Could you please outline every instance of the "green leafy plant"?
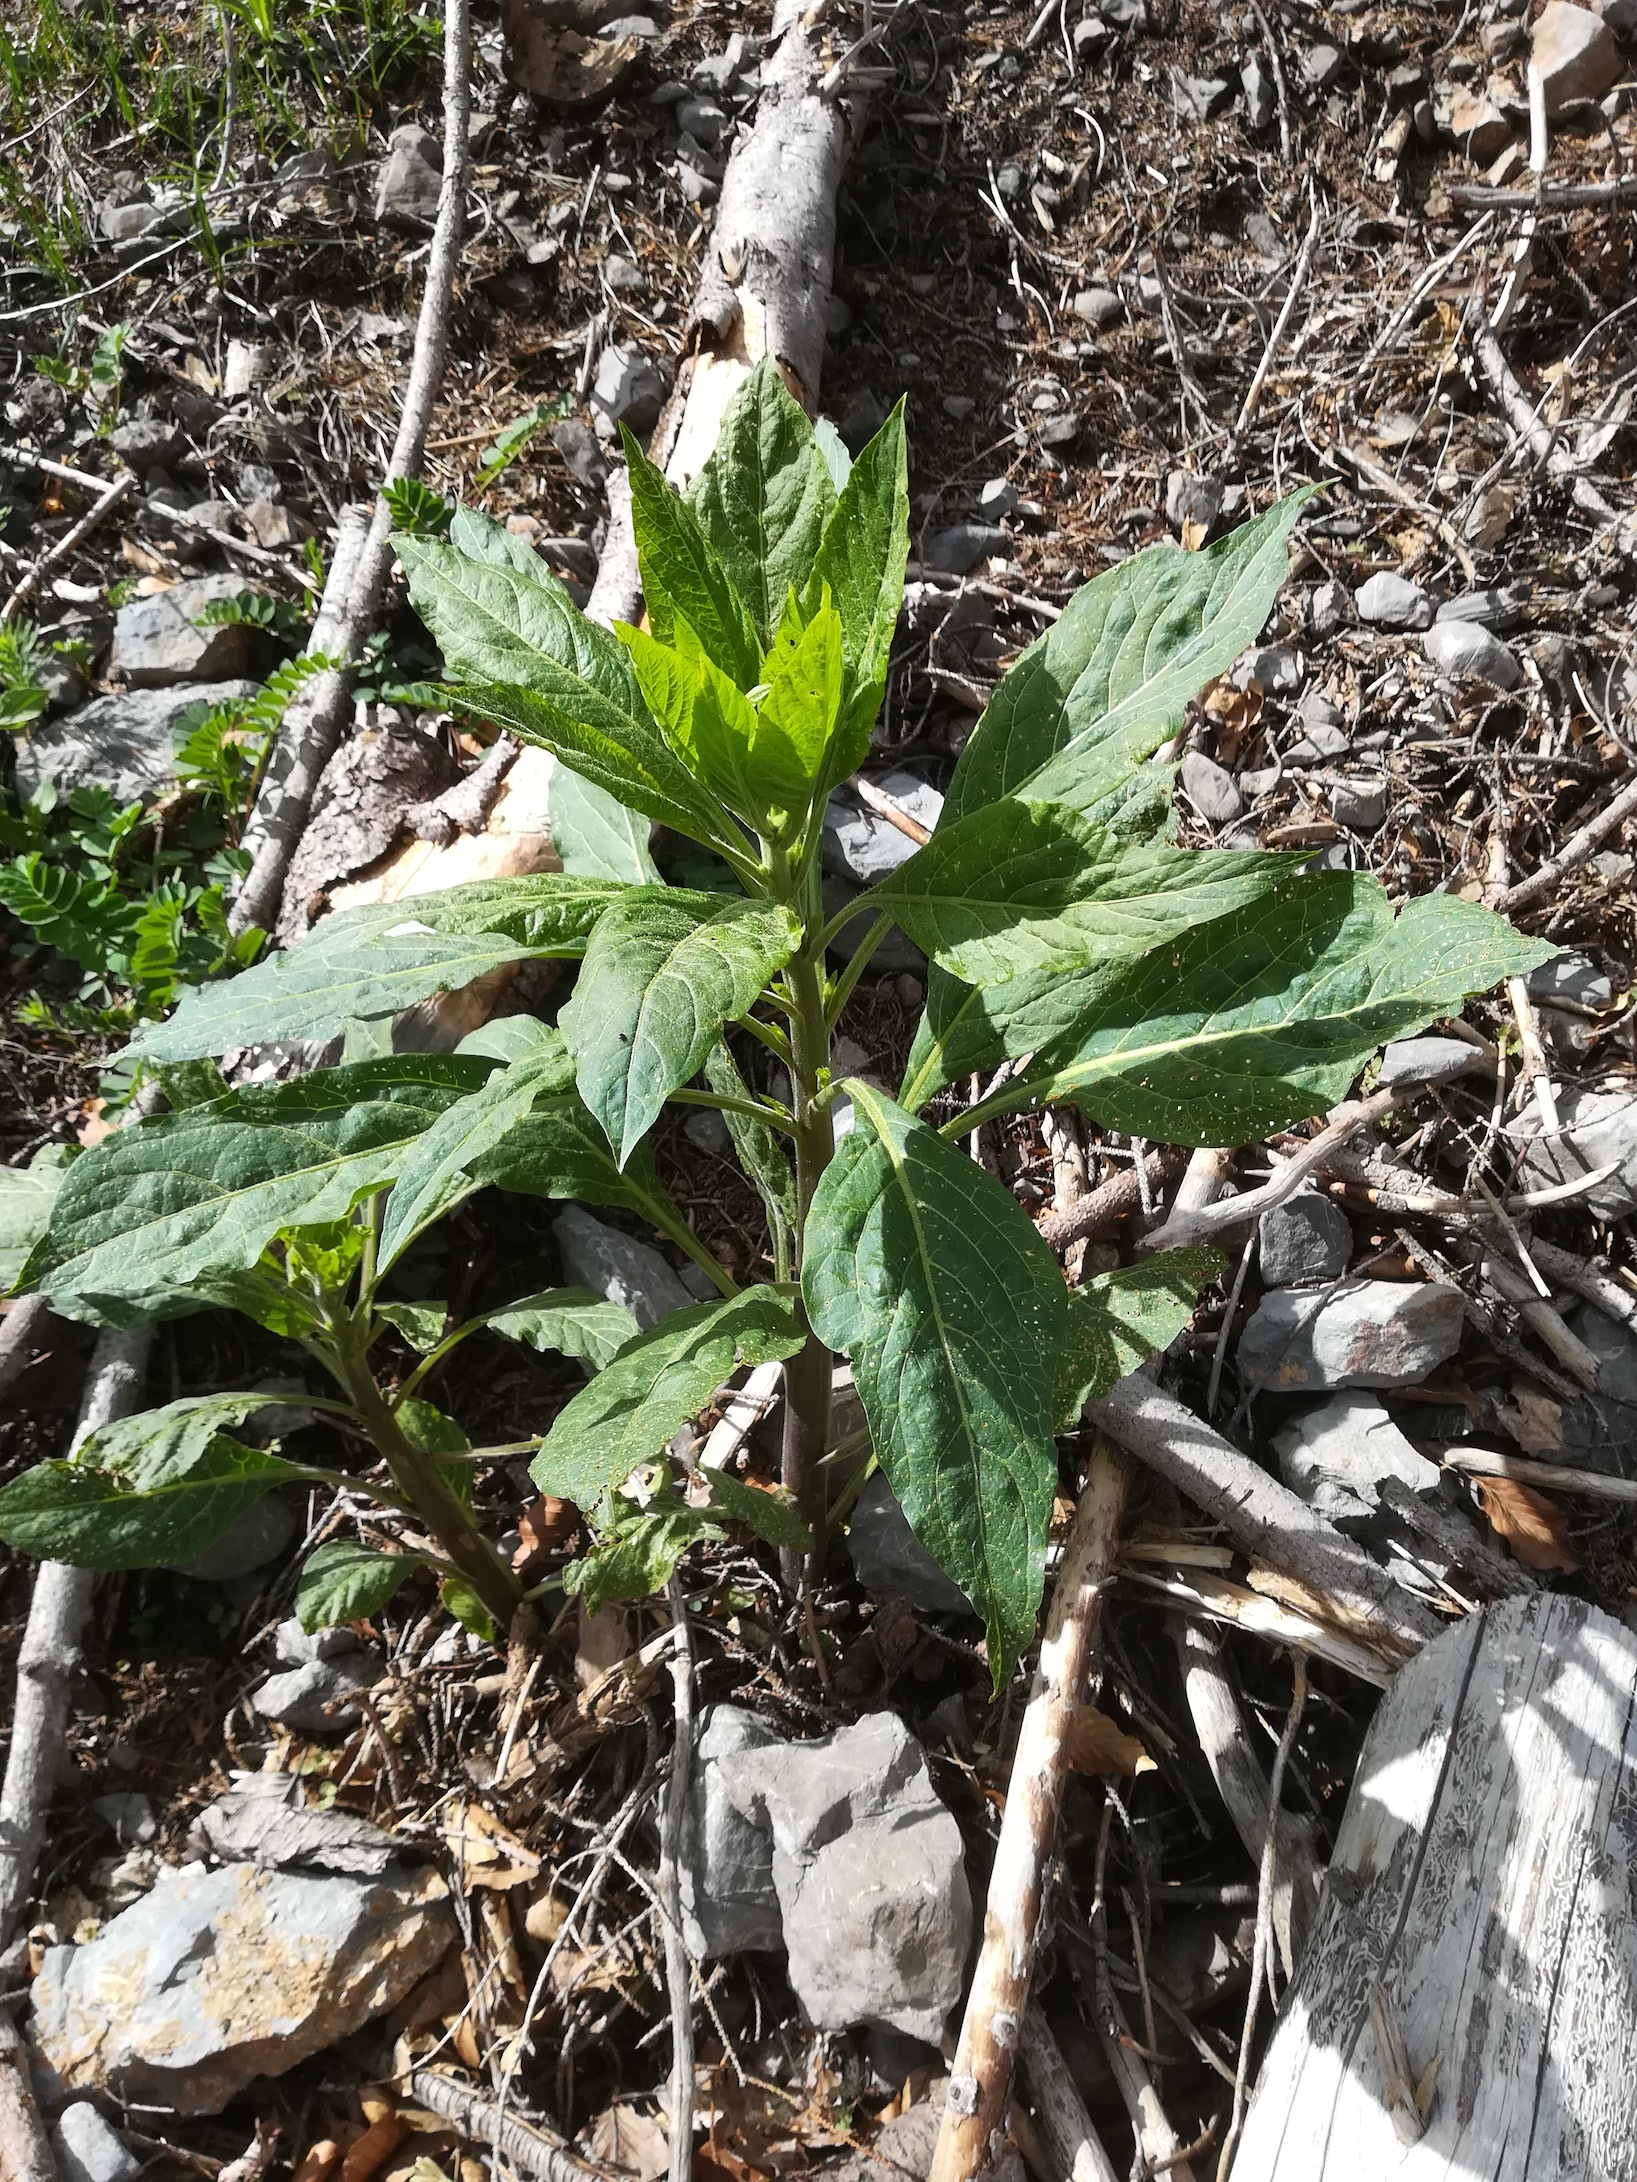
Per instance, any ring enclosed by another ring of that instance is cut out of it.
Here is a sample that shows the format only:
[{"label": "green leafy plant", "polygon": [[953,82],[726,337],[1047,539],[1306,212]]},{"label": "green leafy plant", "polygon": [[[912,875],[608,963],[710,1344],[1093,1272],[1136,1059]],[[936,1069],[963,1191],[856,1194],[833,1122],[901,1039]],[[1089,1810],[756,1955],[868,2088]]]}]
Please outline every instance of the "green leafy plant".
[{"label": "green leafy plant", "polygon": [[0,731],[24,731],[45,713],[49,699],[40,679],[44,662],[35,626],[22,617],[0,625]]},{"label": "green leafy plant", "polygon": [[572,408],[572,397],[560,395],[536,405],[499,432],[494,441],[485,447],[481,464],[474,478],[474,490],[485,491],[523,453],[539,432],[567,416]]},{"label": "green leafy plant", "polygon": [[[1473,905],[1436,895],[1394,914],[1373,878],[1304,870],[1293,856],[1181,851],[1163,833],[1170,770],[1152,760],[1183,724],[1187,702],[1256,636],[1281,584],[1300,493],[1201,554],[1155,547],[1096,578],[1002,680],[957,765],[937,832],[891,879],[827,914],[817,861],[827,797],[864,759],[886,681],[909,541],[902,410],[852,463],[812,429],[769,364],[751,375],[705,468],[683,497],[626,441],[648,630],[590,623],[526,544],[472,511],[396,541],[414,601],[444,653],[448,703],[548,748],[608,812],[638,813],[637,828],[597,834],[602,867],[481,884],[333,917],[298,949],[185,999],[134,1050],[161,1070],[265,1039],[327,1036],[531,956],[579,958],[576,986],[555,1028],[510,1018],[452,1060],[376,1059],[260,1091],[227,1092],[120,1132],[72,1163],[24,1274],[64,1309],[111,1317],[230,1302],[303,1341],[340,1381],[346,1427],[373,1448],[389,1506],[412,1502],[446,1569],[500,1623],[517,1587],[485,1547],[452,1480],[474,1461],[420,1391],[454,1339],[433,1309],[383,1304],[379,1282],[425,1227],[484,1185],[617,1207],[644,1217],[703,1270],[716,1294],[599,1353],[576,1320],[589,1378],[544,1434],[532,1475],[585,1513],[595,1544],[564,1580],[594,1601],[651,1589],[696,1536],[743,1521],[786,1549],[819,1551],[866,1455],[881,1464],[915,1531],[983,1615],[997,1682],[1031,1639],[1040,1600],[1060,1429],[1184,1324],[1217,1259],[1179,1250],[1071,1289],[1026,1212],[959,1143],[979,1119],[1072,1098],[1097,1124],[1189,1145],[1235,1144],[1302,1120],[1338,1099],[1381,1043],[1417,1029],[1549,951]],[[177,1558],[183,1509],[190,1550],[255,1492],[300,1474],[227,1435],[251,1395],[157,1413],[0,1492],[0,1534],[40,1552]],[[775,1280],[741,1289],[658,1188],[648,1135],[666,1105],[715,1107],[767,1212]],[[837,1021],[884,933],[896,923],[932,958],[926,1012],[897,1096],[832,1069]],[[778,1359],[786,1369],[783,1498],[719,1477],[679,1479],[675,1438],[736,1369]],[[303,1579],[304,1613],[338,1612],[399,1575],[339,1546]],[[705,851],[707,885],[661,887],[645,865],[640,821],[660,821]],[[829,1402],[836,1354],[851,1358],[869,1445],[833,1444]],[[366,1370],[383,1320],[427,1352],[393,1390]],[[532,1298],[491,1323],[569,1347],[560,1305]],[[955,1112],[949,1088],[978,1074],[989,1091]]]}]

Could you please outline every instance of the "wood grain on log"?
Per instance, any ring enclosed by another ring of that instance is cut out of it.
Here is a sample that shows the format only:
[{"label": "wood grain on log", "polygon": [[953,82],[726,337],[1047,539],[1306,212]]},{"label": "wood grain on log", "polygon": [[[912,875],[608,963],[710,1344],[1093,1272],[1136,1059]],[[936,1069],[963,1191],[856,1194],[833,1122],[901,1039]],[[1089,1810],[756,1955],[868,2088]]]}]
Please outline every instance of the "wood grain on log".
[{"label": "wood grain on log", "polygon": [[1236,2182],[1432,2182],[1610,2181],[1637,2173],[1637,1635],[1583,1601],[1541,1596],[1505,1601],[1444,1634],[1401,1671],[1367,1738],[1313,1935],[1261,2072],[1235,2171]]}]

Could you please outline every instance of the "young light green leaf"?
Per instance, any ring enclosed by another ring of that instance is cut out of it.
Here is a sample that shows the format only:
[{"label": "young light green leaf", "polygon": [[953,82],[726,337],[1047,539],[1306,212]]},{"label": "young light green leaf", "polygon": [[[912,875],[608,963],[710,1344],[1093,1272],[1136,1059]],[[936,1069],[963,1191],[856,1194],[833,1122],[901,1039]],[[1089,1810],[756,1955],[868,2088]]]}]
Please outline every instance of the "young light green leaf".
[{"label": "young light green leaf", "polygon": [[470,1451],[470,1439],[459,1422],[430,1402],[414,1396],[400,1398],[393,1407],[394,1420],[413,1449],[427,1455],[459,1455]]},{"label": "young light green leaf", "polygon": [[849,691],[844,722],[832,743],[824,786],[832,787],[856,769],[868,751],[870,732],[881,704],[902,595],[909,536],[909,510],[903,401],[852,465],[824,534],[802,603],[814,612],[827,585],[841,619]]},{"label": "young light green leaf", "polygon": [[661,883],[649,849],[650,821],[564,764],[557,766],[548,788],[548,815],[553,848],[567,873],[634,885]]},{"label": "young light green leaf", "polygon": [[946,824],[1004,795],[1061,803],[1082,810],[1182,726],[1187,704],[1210,679],[1224,671],[1259,631],[1285,578],[1288,534],[1313,488],[1297,492],[1203,553],[1159,545],[1132,556],[1083,587],[1058,621],[1003,677],[956,765],[943,815]]},{"label": "young light green leaf", "polygon": [[804,819],[826,772],[845,692],[842,622],[826,592],[812,615],[805,618],[792,591],[761,674],[767,690],[757,710],[751,770],[769,808],[786,813],[793,822]]},{"label": "young light green leaf", "polygon": [[784,1359],[803,1345],[792,1299],[761,1287],[724,1301],[703,1303],[673,1313],[625,1347],[559,1414],[530,1470],[542,1491],[570,1500],[587,1513],[597,1508],[604,1494],[620,1487],[638,1466],[655,1458],[683,1423],[695,1415],[736,1367]]},{"label": "young light green leaf", "polygon": [[852,467],[852,457],[834,424],[826,417],[821,416],[813,421],[815,441],[828,469],[833,487],[838,495],[845,487]]},{"label": "young light green leaf", "polygon": [[554,1027],[531,1015],[495,1016],[464,1036],[454,1049],[457,1054],[485,1056],[508,1064],[535,1054],[545,1047],[555,1045],[561,1037]]},{"label": "young light green leaf", "polygon": [[604,921],[588,949],[573,999],[560,1012],[559,1022],[574,1056],[581,1097],[605,1130],[621,1167],[657,1117],[667,1096],[699,1071],[724,1025],[748,1012],[770,978],[790,961],[802,942],[801,921],[784,905],[674,889],[631,889]]},{"label": "young light green leaf", "polygon": [[762,802],[756,786],[752,755],[757,723],[756,709],[737,684],[712,661],[681,612],[672,617],[672,643],[660,643],[645,631],[620,624],[616,632],[628,651],[645,700],[672,747],[695,777],[740,817],[758,823]]},{"label": "young light green leaf", "polygon": [[375,1316],[397,1329],[418,1353],[425,1355],[437,1347],[442,1338],[448,1315],[448,1305],[440,1302],[426,1304],[395,1300],[375,1302]]},{"label": "young light green leaf", "polygon": [[361,1197],[393,1181],[414,1142],[446,1109],[486,1081],[492,1065],[479,1059],[402,1056],[237,1092],[219,1104],[128,1125],[82,1155],[64,1179],[48,1231],[25,1272],[54,1298],[133,1299],[185,1288],[211,1272],[247,1272],[279,1231],[341,1219]]},{"label": "young light green leaf", "polygon": [[746,1481],[723,1469],[705,1472],[716,1512],[752,1530],[758,1537],[782,1550],[805,1552],[812,1550],[812,1535],[792,1495],[782,1489],[764,1489]]},{"label": "young light green leaf", "polygon": [[541,745],[614,797],[706,844],[723,846],[724,827],[648,714],[624,650],[610,633],[585,617],[541,563],[531,568],[474,557],[453,543],[403,536],[394,546],[408,573],[413,602],[434,633],[456,686],[452,700],[508,729],[521,740]]},{"label": "young light green leaf", "polygon": [[1164,1252],[1134,1265],[1098,1275],[1068,1295],[1068,1333],[1061,1352],[1058,1381],[1058,1415],[1061,1429],[1069,1429],[1086,1405],[1168,1345],[1188,1323],[1201,1291],[1224,1270],[1221,1255],[1212,1249],[1189,1248]]},{"label": "young light green leaf", "polygon": [[738,688],[749,689],[756,680],[762,650],[751,613],[694,509],[670,487],[661,471],[649,461],[629,431],[622,428],[631,492],[632,516],[644,597],[651,626],[662,644],[672,644],[678,615],[686,619],[709,658]]},{"label": "young light green leaf", "polygon": [[570,1563],[562,1573],[567,1595],[579,1597],[586,1612],[592,1615],[612,1604],[649,1598],[664,1589],[684,1551],[702,1539],[718,1538],[723,1534],[706,1513],[670,1500],[630,1517],[598,1540],[590,1553]]},{"label": "young light green leaf", "polygon": [[504,964],[532,958],[579,956],[599,916],[624,889],[612,880],[555,874],[480,882],[442,892],[340,912],[325,919],[297,946],[275,953],[233,979],[186,991],[170,1021],[139,1027],[128,1051],[151,1061],[183,1061],[256,1044],[332,1037],[349,1022],[386,1018],[441,991],[458,989]]},{"label": "young light green leaf", "polygon": [[47,1230],[54,1201],[66,1170],[78,1148],[52,1145],[38,1150],[26,1167],[0,1167],[0,1291],[10,1290],[18,1279],[29,1256]]},{"label": "young light green leaf", "polygon": [[1067,1319],[1067,1293],[1052,1254],[1009,1191],[970,1159],[865,1082],[847,1082],[856,1120],[818,1184],[808,1222],[802,1290],[812,1325],[823,1341],[850,1356],[878,1457],[917,1537],[985,1617],[996,1690],[1033,1634],[1042,1587],[1045,1549],[1056,1478],[1056,1382]]},{"label": "young light green leaf", "polygon": [[790,394],[771,355],[759,362],[726,409],[714,452],[684,495],[737,593],[748,608],[763,648],[770,642],[789,588],[804,587],[835,504],[837,487],[806,414]]},{"label": "young light green leaf", "polygon": [[977,987],[1031,972],[1074,970],[1123,956],[1141,954],[1260,899],[1301,860],[1256,852],[1192,852],[1157,843],[1124,841],[1062,806],[1003,799],[938,828],[930,841],[862,901],[861,908],[886,913],[945,970]]},{"label": "young light green leaf", "polygon": [[440,1600],[444,1607],[461,1627],[484,1642],[492,1644],[498,1641],[499,1632],[495,1622],[474,1587],[462,1576],[448,1576],[440,1583]]},{"label": "young light green leaf", "polygon": [[388,1603],[408,1577],[423,1565],[420,1556],[410,1553],[386,1553],[350,1540],[332,1540],[318,1546],[309,1556],[298,1579],[294,1602],[295,1615],[306,1633],[371,1618]]},{"label": "young light green leaf", "polygon": [[1326,1110],[1344,1096],[1360,1068],[1379,1046],[1460,1009],[1466,997],[1547,960],[1551,947],[1519,934],[1493,914],[1448,895],[1409,901],[1396,919],[1379,881],[1349,873],[1295,874],[1244,911],[1135,961],[1063,977],[1023,976],[977,994],[935,976],[903,1091],[905,1104],[918,1107],[940,1086],[1008,1056],[1038,1056],[1012,1087],[1019,1107],[1069,1098],[1104,1124],[1163,1141],[1203,1145],[1242,1144]]},{"label": "young light green leaf", "polygon": [[627,1308],[587,1289],[566,1287],[529,1296],[486,1318],[491,1330],[541,1351],[562,1353],[588,1363],[594,1372],[603,1369],[640,1330],[637,1320]]},{"label": "young light green leaf", "polygon": [[[743,1113],[728,1108],[722,1116],[739,1163],[761,1198],[767,1215],[776,1265],[782,1268],[793,1263],[794,1240],[798,1222],[795,1177],[775,1130]],[[705,1059],[704,1071],[709,1088],[723,1098],[750,1100],[754,1096],[724,1042],[719,1042]]]},{"label": "young light green leaf", "polygon": [[470,1174],[543,1099],[565,1102],[572,1098],[572,1065],[565,1045],[558,1039],[491,1075],[486,1082],[439,1116],[407,1153],[389,1198],[378,1247],[378,1265],[383,1272],[391,1266],[420,1232],[475,1189]]}]

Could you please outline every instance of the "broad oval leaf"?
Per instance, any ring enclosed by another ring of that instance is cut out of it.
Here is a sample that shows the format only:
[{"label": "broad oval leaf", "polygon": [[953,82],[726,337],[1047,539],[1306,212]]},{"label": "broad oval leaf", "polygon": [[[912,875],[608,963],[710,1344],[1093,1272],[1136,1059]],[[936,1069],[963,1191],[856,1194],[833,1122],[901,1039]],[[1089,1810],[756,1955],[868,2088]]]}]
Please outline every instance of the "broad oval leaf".
[{"label": "broad oval leaf", "polygon": [[491,1330],[543,1352],[557,1352],[586,1362],[594,1372],[600,1370],[641,1331],[636,1319],[626,1307],[586,1288],[564,1287],[522,1299],[500,1311],[488,1315],[486,1321]]},{"label": "broad oval leaf", "polygon": [[247,1272],[279,1230],[341,1220],[362,1197],[394,1180],[415,1141],[449,1107],[485,1082],[493,1065],[478,1058],[403,1057],[306,1075],[290,1083],[240,1091],[219,1103],[128,1125],[82,1155],[65,1178],[46,1234],[24,1275],[55,1298],[139,1298],[186,1287],[210,1272]]},{"label": "broad oval leaf", "polygon": [[1070,1098],[1102,1123],[1164,1142],[1227,1146],[1254,1140],[1332,1107],[1379,1046],[1460,1009],[1466,997],[1547,960],[1551,946],[1521,935],[1492,913],[1445,895],[1409,901],[1396,919],[1381,884],[1360,874],[1296,874],[1243,912],[1135,961],[1064,977],[1024,976],[976,993],[935,974],[902,1096],[916,1108],[943,1085],[1009,1057],[1038,1056],[1005,1094],[1018,1107]]},{"label": "broad oval leaf", "polygon": [[747,1014],[770,978],[793,958],[804,937],[799,919],[784,905],[679,889],[632,889],[604,920],[588,949],[573,997],[558,1017],[575,1059],[581,1097],[603,1127],[622,1167],[657,1117],[667,1096],[699,1072],[724,1024]]},{"label": "broad oval leaf", "polygon": [[578,957],[599,917],[624,888],[618,882],[555,873],[489,881],[336,913],[324,919],[306,939],[225,981],[186,991],[168,1022],[140,1027],[127,1050],[153,1062],[202,1058],[261,1043],[329,1038],[351,1021],[388,1017],[441,991],[458,989],[502,965],[535,957]]},{"label": "broad oval leaf", "polygon": [[1043,1584],[1044,1557],[1056,1479],[1057,1379],[1067,1320],[1067,1291],[1051,1253],[1011,1193],[977,1164],[868,1084],[851,1080],[855,1122],[815,1190],[807,1231],[802,1293],[819,1339],[850,1356],[878,1458],[916,1536],[985,1617],[996,1689],[1032,1637]]},{"label": "broad oval leaf", "polygon": [[650,823],[647,818],[563,763],[554,769],[548,791],[548,816],[553,848],[567,874],[637,885],[661,883],[649,849]]},{"label": "broad oval leaf", "polygon": [[977,987],[1031,972],[1074,970],[1118,957],[1140,954],[1257,901],[1304,859],[1256,852],[1185,851],[1157,842],[1124,840],[1062,806],[1003,799],[938,828],[930,841],[860,903],[861,910],[884,911],[945,970]]},{"label": "broad oval leaf", "polygon": [[423,1565],[420,1556],[410,1553],[386,1553],[349,1540],[331,1540],[315,1548],[302,1567],[295,1594],[294,1613],[306,1633],[371,1617],[387,1604],[410,1575]]},{"label": "broad oval leaf", "polygon": [[1189,1322],[1201,1290],[1222,1273],[1224,1260],[1208,1247],[1166,1251],[1134,1265],[1100,1274],[1069,1293],[1067,1330],[1058,1377],[1059,1428],[1068,1429],[1087,1405],[1168,1345]]},{"label": "broad oval leaf", "polygon": [[1016,662],[995,689],[955,768],[943,815],[946,824],[1005,795],[1087,808],[1182,726],[1187,704],[1208,681],[1225,670],[1259,631],[1286,576],[1288,535],[1313,487],[1285,499],[1208,550],[1194,554],[1169,545],[1151,547],[1098,576],[1076,594],[1057,623]]},{"label": "broad oval leaf", "polygon": [[695,1415],[738,1366],[782,1360],[804,1343],[792,1297],[760,1287],[723,1301],[705,1303],[674,1312],[628,1345],[560,1412],[530,1469],[542,1491],[568,1499],[589,1513],[640,1465],[657,1457],[682,1424]]},{"label": "broad oval leaf", "polygon": [[762,646],[769,645],[790,588],[801,590],[806,583],[836,499],[836,489],[812,424],[785,384],[774,359],[768,355],[756,365],[725,410],[714,451],[684,496],[754,623]]},{"label": "broad oval leaf", "polygon": [[47,1230],[52,1208],[63,1177],[79,1147],[47,1146],[37,1152],[26,1167],[0,1167],[0,1291],[9,1290],[20,1276],[29,1256]]}]

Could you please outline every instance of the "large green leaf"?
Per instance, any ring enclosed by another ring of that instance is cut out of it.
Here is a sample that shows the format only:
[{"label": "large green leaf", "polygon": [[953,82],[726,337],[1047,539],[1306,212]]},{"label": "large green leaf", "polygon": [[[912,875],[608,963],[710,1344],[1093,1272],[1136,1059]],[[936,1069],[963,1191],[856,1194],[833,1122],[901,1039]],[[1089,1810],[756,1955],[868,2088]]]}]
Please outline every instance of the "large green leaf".
[{"label": "large green leaf", "polygon": [[560,1024],[575,1058],[581,1097],[605,1129],[621,1167],[656,1118],[667,1096],[700,1070],[724,1023],[747,1013],[772,975],[789,962],[803,941],[800,920],[783,905],[678,889],[631,889],[605,918],[587,951],[573,999],[560,1013]]},{"label": "large green leaf", "polygon": [[490,1076],[489,1080],[443,1113],[409,1150],[389,1198],[379,1244],[378,1264],[384,1270],[392,1265],[418,1234],[474,1189],[471,1173],[543,1099],[565,1104],[574,1101],[572,1062],[560,1038]]},{"label": "large green leaf", "polygon": [[115,1569],[185,1562],[204,1550],[269,1489],[305,1480],[309,1472],[231,1438],[222,1428],[265,1406],[266,1395],[250,1393],[184,1400],[110,1424],[89,1436],[72,1461],[45,1463],[25,1472],[0,1492],[0,1539],[29,1554],[89,1568]]},{"label": "large green leaf", "polygon": [[170,1021],[139,1027],[128,1050],[152,1061],[185,1061],[267,1042],[328,1038],[349,1022],[390,1016],[441,991],[458,989],[503,964],[538,957],[572,957],[581,954],[595,922],[623,889],[612,878],[543,875],[477,882],[445,891],[339,912],[325,919],[297,946],[273,954],[232,979],[185,991]]},{"label": "large green leaf", "polygon": [[1074,970],[1119,957],[1140,954],[1258,900],[1301,859],[1254,852],[1192,852],[1153,842],[1123,840],[1062,806],[1003,799],[938,828],[928,843],[864,899],[860,909],[885,912],[944,969],[978,987],[1030,972]]},{"label": "large green leaf", "polygon": [[683,1219],[679,1209],[661,1188],[649,1147],[639,1147],[623,1170],[618,1167],[601,1126],[590,1115],[576,1095],[571,1099],[540,1099],[493,1148],[474,1159],[468,1171],[474,1188],[496,1187],[516,1193],[634,1210],[660,1228],[673,1232]]},{"label": "large green leaf", "polygon": [[543,565],[528,570],[474,557],[438,540],[404,536],[393,542],[408,575],[412,600],[440,644],[460,704],[530,742],[544,746],[615,798],[701,841],[722,845],[723,825],[663,738],[642,699],[627,657],[614,635],[587,619]]},{"label": "large green leaf", "polygon": [[491,1330],[541,1351],[562,1353],[588,1363],[594,1372],[602,1369],[640,1330],[637,1320],[627,1308],[585,1288],[565,1287],[530,1296],[486,1317]]},{"label": "large green leaf", "polygon": [[9,1290],[18,1279],[29,1256],[47,1230],[52,1209],[64,1175],[78,1148],[52,1145],[38,1150],[26,1168],[0,1167],[0,1291]]},{"label": "large green leaf", "polygon": [[419,1554],[387,1553],[350,1540],[332,1540],[318,1546],[304,1564],[295,1591],[294,1610],[301,1627],[308,1633],[370,1617],[387,1604],[408,1577],[423,1565]]},{"label": "large green leaf", "polygon": [[724,1301],[705,1303],[677,1311],[629,1344],[561,1411],[530,1469],[540,1488],[591,1512],[640,1465],[655,1458],[683,1423],[695,1415],[736,1367],[784,1359],[803,1345],[793,1299],[768,1288],[756,1288]]},{"label": "large green leaf", "polygon": [[553,848],[567,874],[637,885],[660,883],[649,849],[650,821],[564,764],[557,766],[548,790],[548,813]]},{"label": "large green leaf", "polygon": [[1045,1550],[1056,1478],[1057,1379],[1067,1323],[1067,1291],[1050,1251],[1011,1194],[979,1165],[861,1080],[847,1083],[856,1121],[817,1186],[806,1235],[803,1288],[809,1318],[822,1341],[850,1355],[876,1453],[915,1533],[985,1618],[996,1688],[1032,1636],[1042,1587]]},{"label": "large green leaf", "polygon": [[[730,1109],[722,1113],[737,1159],[763,1201],[777,1263],[791,1264],[798,1218],[795,1179],[789,1159],[775,1130],[748,1115]],[[704,1070],[708,1086],[721,1097],[748,1101],[754,1097],[725,1042],[718,1044],[707,1057]]]},{"label": "large green leaf", "polygon": [[1074,1423],[1087,1403],[1098,1398],[1168,1344],[1187,1325],[1202,1289],[1222,1272],[1223,1260],[1215,1250],[1192,1248],[1167,1251],[1134,1265],[1099,1275],[1070,1293],[1067,1336],[1061,1354],[1058,1382],[1058,1417],[1064,1430]]},{"label": "large green leaf", "polygon": [[1165,1142],[1228,1146],[1256,1139],[1335,1105],[1375,1049],[1461,1007],[1465,998],[1548,959],[1551,946],[1525,937],[1487,911],[1444,895],[1409,902],[1396,919],[1378,881],[1346,872],[1287,877],[1259,903],[1136,961],[1067,976],[1023,976],[978,993],[934,976],[902,1097],[914,1109],[945,1084],[1006,1057],[1037,1056],[1008,1092],[1018,1106],[1070,1098],[1099,1122]]},{"label": "large green leaf", "polygon": [[770,643],[790,587],[800,591],[806,583],[837,496],[829,470],[804,411],[789,392],[772,357],[764,357],[728,405],[713,453],[684,495],[734,587],[749,610],[764,648]]},{"label": "large green leaf", "polygon": [[402,1057],[309,1074],[290,1083],[243,1090],[217,1103],[128,1125],[82,1155],[65,1177],[46,1236],[26,1268],[26,1278],[56,1298],[141,1298],[188,1286],[204,1274],[248,1271],[279,1230],[340,1220],[361,1197],[394,1181],[413,1143],[444,1111],[486,1081],[493,1064],[478,1058]]},{"label": "large green leaf", "polygon": [[1057,623],[1016,662],[996,688],[955,769],[943,815],[946,824],[1004,795],[1064,803],[1082,811],[1182,726],[1187,704],[1208,680],[1223,672],[1259,631],[1285,578],[1288,534],[1312,488],[1290,496],[1210,549],[1194,554],[1172,546],[1151,547],[1098,576],[1075,596]]},{"label": "large green leaf", "polygon": [[901,601],[909,538],[909,509],[903,401],[855,460],[826,528],[802,604],[810,614],[817,609],[826,585],[841,619],[849,691],[844,726],[834,739],[825,784],[831,787],[854,771],[868,752],[870,731],[880,708]]},{"label": "large green leaf", "polygon": [[685,619],[714,663],[742,690],[756,683],[761,647],[752,615],[694,509],[670,487],[661,471],[649,461],[627,429],[623,434],[631,491],[633,527],[650,626],[662,643],[672,643],[678,615]]}]

